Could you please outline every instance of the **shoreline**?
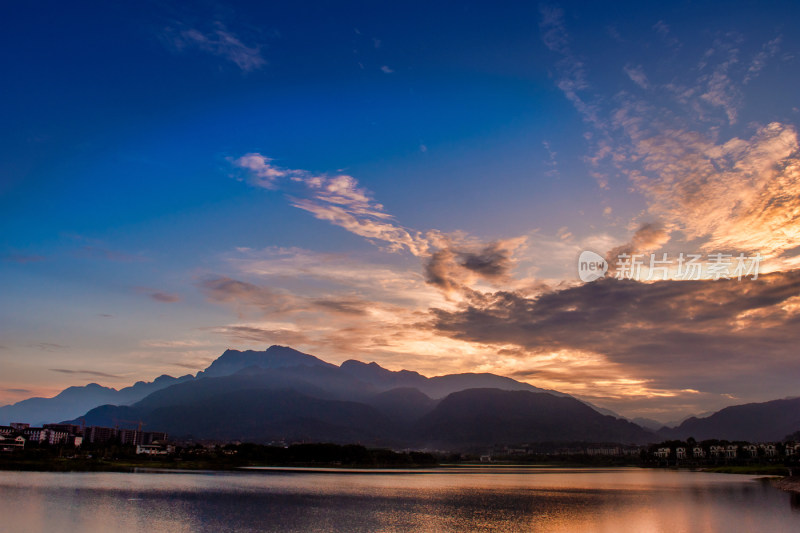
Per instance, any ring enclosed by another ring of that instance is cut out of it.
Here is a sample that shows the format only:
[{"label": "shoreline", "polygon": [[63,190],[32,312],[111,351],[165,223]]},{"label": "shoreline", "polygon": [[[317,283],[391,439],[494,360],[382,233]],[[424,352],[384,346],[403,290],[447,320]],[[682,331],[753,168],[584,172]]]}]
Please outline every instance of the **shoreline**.
[{"label": "shoreline", "polygon": [[776,479],[773,483],[775,487],[788,492],[796,493],[800,493],[800,475],[796,475],[792,476],[787,476],[780,479]]}]

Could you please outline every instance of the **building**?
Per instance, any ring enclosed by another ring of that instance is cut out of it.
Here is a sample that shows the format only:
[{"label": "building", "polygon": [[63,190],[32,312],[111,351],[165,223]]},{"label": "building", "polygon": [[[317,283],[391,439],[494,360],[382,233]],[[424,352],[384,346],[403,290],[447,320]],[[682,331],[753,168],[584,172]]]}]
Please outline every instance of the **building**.
[{"label": "building", "polygon": [[597,448],[587,448],[586,452],[588,456],[589,455],[614,456],[622,455],[622,450],[618,447],[599,447]]},{"label": "building", "polygon": [[743,451],[747,453],[752,458],[758,457],[758,446],[751,444],[743,446]]},{"label": "building", "polygon": [[165,432],[149,431],[151,432],[143,432],[143,444],[152,444],[158,442],[164,442],[168,440],[168,434]]},{"label": "building", "polygon": [[662,447],[664,448],[657,448],[659,449],[655,452],[655,456],[661,458],[668,458],[671,452],[670,448],[666,447]]},{"label": "building", "polygon": [[737,456],[738,450],[738,446],[736,445],[728,445],[725,451],[725,457],[731,459],[738,457]]},{"label": "building", "polygon": [[66,445],[77,446],[82,442],[82,438],[66,431],[57,430],[48,428],[34,428],[28,427],[20,432],[26,437],[28,442],[39,444],[58,445]]},{"label": "building", "polygon": [[167,455],[174,452],[174,446],[152,445],[154,444],[142,445],[141,444],[136,446],[136,454],[139,455],[143,454],[148,455]]},{"label": "building", "polygon": [[709,452],[711,456],[712,457],[720,457],[725,455],[725,447],[723,446],[712,446],[709,448]]},{"label": "building", "polygon": [[9,435],[0,435],[0,452],[12,452],[24,449],[25,443],[25,438],[20,435],[13,436]]},{"label": "building", "polygon": [[74,424],[44,424],[43,428],[59,431],[65,432],[74,435],[80,435],[82,436],[84,432],[82,426]]},{"label": "building", "polygon": [[143,444],[142,439],[142,432],[138,430],[134,429],[118,429],[118,435],[120,443],[124,445],[136,445]]},{"label": "building", "polygon": [[93,426],[85,428],[84,439],[93,444],[96,443],[104,443],[117,440],[118,434],[118,430],[114,428]]},{"label": "building", "polygon": [[685,447],[677,447],[676,450],[676,458],[679,459],[686,459],[687,455]]},{"label": "building", "polygon": [[758,446],[763,450],[765,456],[768,457],[776,457],[777,455],[777,450],[775,445],[773,444],[762,444]]},{"label": "building", "polygon": [[699,446],[695,446],[693,449],[693,457],[696,458],[704,458],[706,457],[706,453],[704,449],[703,448]]}]

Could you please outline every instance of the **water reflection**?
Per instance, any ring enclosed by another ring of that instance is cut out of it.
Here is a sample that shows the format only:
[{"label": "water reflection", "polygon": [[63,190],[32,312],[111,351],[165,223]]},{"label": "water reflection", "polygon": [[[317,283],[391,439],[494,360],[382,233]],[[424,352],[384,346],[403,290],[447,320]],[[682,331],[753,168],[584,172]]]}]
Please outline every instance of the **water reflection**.
[{"label": "water reflection", "polygon": [[91,473],[77,474],[0,472],[0,515],[7,531],[188,531],[515,531],[526,530],[549,531],[800,531],[800,499],[747,476],[631,469],[607,470],[477,469],[448,472],[361,473],[339,474],[335,473],[268,471],[232,473],[151,473],[131,474]]}]

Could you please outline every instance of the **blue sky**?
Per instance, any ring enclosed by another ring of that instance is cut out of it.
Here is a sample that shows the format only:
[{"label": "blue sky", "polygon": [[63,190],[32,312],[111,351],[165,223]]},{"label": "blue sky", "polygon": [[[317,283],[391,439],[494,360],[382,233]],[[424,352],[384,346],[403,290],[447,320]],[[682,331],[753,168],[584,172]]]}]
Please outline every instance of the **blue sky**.
[{"label": "blue sky", "polygon": [[[169,2],[39,3],[9,7],[0,56],[4,75],[0,140],[0,404],[94,380],[111,386],[199,370],[226,348],[289,344],[335,362],[354,357],[435,374],[458,371],[493,371],[573,393],[626,412],[657,417],[791,392],[800,367],[786,371],[794,313],[791,288],[783,299],[723,317],[715,327],[666,316],[641,327],[648,332],[692,329],[693,343],[664,352],[664,340],[634,333],[610,346],[566,342],[574,334],[497,337],[464,320],[477,314],[488,324],[500,315],[490,303],[500,292],[524,299],[529,318],[551,296],[578,289],[574,263],[581,250],[760,253],[770,261],[766,271],[788,283],[797,264],[796,171],[800,42],[795,35],[799,7],[794,3],[543,3],[439,3],[203,2],[191,7]],[[719,368],[721,355],[700,356],[714,340],[740,346],[742,360],[759,351],[764,380],[776,379],[775,390],[751,388],[745,379],[752,370],[738,359],[715,379],[702,381],[671,370],[668,361],[693,356],[708,366],[692,368],[693,375]],[[739,321],[769,315],[746,344],[739,337]],[[692,288],[703,293],[723,287],[699,280]],[[585,317],[571,317],[576,332]]]}]

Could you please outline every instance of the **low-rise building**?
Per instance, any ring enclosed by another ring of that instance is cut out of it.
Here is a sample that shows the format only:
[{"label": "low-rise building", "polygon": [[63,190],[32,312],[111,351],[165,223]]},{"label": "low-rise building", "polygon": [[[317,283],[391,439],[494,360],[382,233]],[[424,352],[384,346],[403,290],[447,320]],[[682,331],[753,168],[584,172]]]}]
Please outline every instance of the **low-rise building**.
[{"label": "low-rise building", "polygon": [[659,458],[666,458],[670,457],[671,449],[667,447],[661,447],[663,448],[658,448],[656,452],[655,451],[655,456]]},{"label": "low-rise building", "polygon": [[734,445],[728,445],[725,451],[725,454],[726,458],[736,458],[738,453],[738,446]]},{"label": "low-rise building", "polygon": [[704,458],[706,457],[706,453],[704,449],[700,446],[695,446],[693,449],[693,457],[696,458]]},{"label": "low-rise building", "polygon": [[151,444],[145,445],[140,445],[142,444],[136,446],[136,454],[139,455],[143,454],[148,455],[167,455],[174,452],[174,446],[156,445]]},{"label": "low-rise building", "polygon": [[597,447],[595,448],[587,448],[586,452],[588,456],[589,455],[614,456],[622,455],[622,450],[618,447]]},{"label": "low-rise building", "polygon": [[775,444],[760,444],[759,446],[763,451],[764,455],[767,457],[776,457],[777,455],[777,450]]},{"label": "low-rise building", "polygon": [[0,452],[11,452],[20,450],[24,449],[25,443],[25,438],[20,435],[11,436],[13,435],[0,435]]}]

